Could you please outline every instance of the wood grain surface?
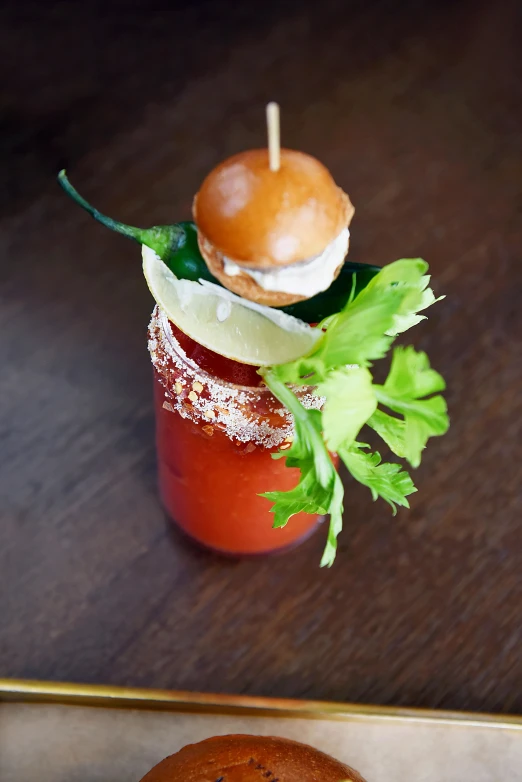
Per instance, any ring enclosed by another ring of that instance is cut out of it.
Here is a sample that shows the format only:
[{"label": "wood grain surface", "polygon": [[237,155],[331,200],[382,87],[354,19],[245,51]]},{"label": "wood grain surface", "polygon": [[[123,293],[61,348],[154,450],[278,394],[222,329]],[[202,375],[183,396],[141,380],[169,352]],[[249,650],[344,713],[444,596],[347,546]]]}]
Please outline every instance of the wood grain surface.
[{"label": "wood grain surface", "polygon": [[[0,12],[0,65],[3,77],[0,343],[0,675],[379,703],[512,712],[522,711],[521,298],[522,214],[522,19],[517,2],[341,2],[234,3],[78,2],[65,3],[7,2]],[[380,264],[405,256],[424,256],[430,263],[436,291],[447,295],[412,336],[447,379],[452,428],[447,437],[431,442],[415,478],[420,491],[394,519],[383,502],[373,504],[365,487],[347,482],[345,526],[335,567],[319,570],[324,531],[284,558],[237,562],[220,559],[187,545],[167,524],[156,494],[151,372],[144,337],[152,302],[141,275],[139,248],[99,227],[66,199],[53,178],[63,164],[81,193],[109,214],[134,224],[166,223],[189,217],[192,196],[207,171],[227,154],[264,143],[264,103],[270,98],[281,101],[283,144],[320,156],[355,204],[350,259]]]}]

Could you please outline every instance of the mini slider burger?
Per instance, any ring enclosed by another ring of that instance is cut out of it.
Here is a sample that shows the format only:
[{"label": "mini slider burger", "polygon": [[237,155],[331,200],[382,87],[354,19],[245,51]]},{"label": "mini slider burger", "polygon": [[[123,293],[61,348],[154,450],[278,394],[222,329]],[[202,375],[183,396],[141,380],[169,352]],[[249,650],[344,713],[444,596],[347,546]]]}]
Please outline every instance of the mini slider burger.
[{"label": "mini slider burger", "polygon": [[269,149],[250,150],[233,156],[220,164],[207,176],[194,200],[193,215],[197,226],[199,247],[210,271],[225,287],[242,297],[264,305],[281,307],[312,297],[329,288],[341,269],[348,251],[350,222],[355,211],[348,197],[335,183],[327,168],[313,157],[302,152],[280,149],[277,144],[270,144],[270,124],[269,120]]},{"label": "mini slider burger", "polygon": [[231,735],[211,738],[196,744],[189,745],[160,762],[140,782],[365,782],[356,771],[331,757],[307,745],[280,738],[245,735]]}]

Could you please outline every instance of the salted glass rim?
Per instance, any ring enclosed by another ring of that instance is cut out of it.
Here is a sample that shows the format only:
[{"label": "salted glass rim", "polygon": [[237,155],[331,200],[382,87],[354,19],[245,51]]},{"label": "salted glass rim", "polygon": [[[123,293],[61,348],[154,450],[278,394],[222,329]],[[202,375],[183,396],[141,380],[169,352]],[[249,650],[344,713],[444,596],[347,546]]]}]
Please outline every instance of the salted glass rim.
[{"label": "salted glass rim", "polygon": [[248,394],[263,395],[271,398],[279,405],[283,406],[268,387],[265,384],[257,386],[245,385],[238,384],[225,380],[214,374],[204,369],[195,361],[186,354],[170,327],[171,322],[166,313],[162,308],[158,306],[159,321],[163,335],[166,340],[180,361],[192,369],[197,371],[200,376],[209,382],[216,383],[227,388]]},{"label": "salted glass rim", "polygon": [[[199,366],[195,360],[188,357],[172,331],[167,313],[156,305],[149,326],[149,350],[154,368],[165,391],[164,407],[196,422],[205,421],[205,427],[217,427],[231,439],[268,448],[289,448],[294,434],[294,424],[291,412],[277,398],[266,385],[258,386],[249,386],[237,384],[224,380]],[[325,399],[315,394],[313,388],[301,386],[294,390],[305,409],[321,409]]]}]

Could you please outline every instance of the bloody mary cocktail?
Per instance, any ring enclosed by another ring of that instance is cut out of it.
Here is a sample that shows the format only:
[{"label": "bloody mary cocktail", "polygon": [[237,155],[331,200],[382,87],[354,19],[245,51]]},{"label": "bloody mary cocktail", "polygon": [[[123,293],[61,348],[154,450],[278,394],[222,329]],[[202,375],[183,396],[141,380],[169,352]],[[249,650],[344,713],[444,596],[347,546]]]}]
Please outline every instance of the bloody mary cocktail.
[{"label": "bloody mary cocktail", "polygon": [[[177,329],[157,307],[149,326],[149,347],[154,367],[157,450],[160,494],[165,508],[172,520],[188,535],[205,546],[227,554],[242,555],[269,553],[295,544],[310,534],[319,522],[319,516],[297,513],[284,528],[274,529],[270,501],[257,495],[267,491],[292,489],[299,480],[299,470],[286,468],[284,459],[271,459],[272,452],[290,447],[292,432],[292,417],[261,382],[255,368],[222,357],[200,346]],[[318,407],[321,401],[305,391],[302,395],[303,405]]]},{"label": "bloody mary cocktail", "polygon": [[383,463],[379,451],[372,451],[363,428],[372,429],[395,455],[418,467],[428,438],[444,434],[449,424],[442,377],[431,367],[425,353],[401,345],[394,350],[390,370],[383,383],[374,383],[371,370],[376,359],[383,358],[397,336],[425,318],[418,314],[438,300],[429,286],[428,266],[421,258],[403,258],[382,268],[346,261],[354,206],[324,165],[308,154],[280,147],[279,108],[273,102],[267,106],[268,149],[243,150],[218,164],[204,179],[193,200],[191,221],[142,228],[127,225],[99,212],[76,191],[62,170],[58,179],[67,193],[99,223],[142,244],[143,275],[157,304],[149,328],[149,348],[154,368],[159,486],[163,503],[170,517],[188,535],[211,549],[236,556],[269,553],[293,545],[311,533],[324,513],[331,517],[321,565],[332,566],[342,525],[344,488],[337,472],[337,452],[352,477],[369,489],[372,498],[382,497],[396,511],[416,489],[408,472],[398,463]]}]

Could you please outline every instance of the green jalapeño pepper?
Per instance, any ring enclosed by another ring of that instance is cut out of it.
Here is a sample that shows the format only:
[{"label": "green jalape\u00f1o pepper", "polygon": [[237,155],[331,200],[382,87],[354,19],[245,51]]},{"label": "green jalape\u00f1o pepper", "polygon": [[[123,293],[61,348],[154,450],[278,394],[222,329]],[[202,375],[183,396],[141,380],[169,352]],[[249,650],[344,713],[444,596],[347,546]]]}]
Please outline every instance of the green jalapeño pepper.
[{"label": "green jalape\u00f1o pepper", "polygon": [[196,281],[203,279],[218,284],[220,283],[210,272],[199,250],[197,239],[197,230],[194,222],[186,221],[171,225],[155,226],[148,228],[139,228],[127,225],[113,219],[103,214],[89,204],[76,190],[69,181],[63,169],[58,176],[58,181],[67,194],[96,220],[110,229],[134,240],[152,249],[178,278]]},{"label": "green jalape\u00f1o pepper", "polygon": [[[151,248],[178,278],[196,281],[203,279],[223,287],[219,281],[210,272],[198,246],[196,225],[190,220],[171,225],[153,227],[144,229],[126,225],[103,214],[89,204],[76,190],[69,181],[63,169],[58,176],[58,181],[66,193],[95,219],[110,229]],[[355,286],[354,295],[358,294],[380,270],[378,266],[356,263],[346,262],[337,278],[328,289],[309,299],[280,308],[285,312],[308,323],[319,323],[325,318],[342,310],[351,295],[355,277]]]}]

